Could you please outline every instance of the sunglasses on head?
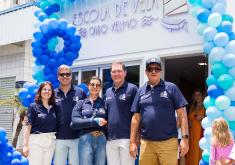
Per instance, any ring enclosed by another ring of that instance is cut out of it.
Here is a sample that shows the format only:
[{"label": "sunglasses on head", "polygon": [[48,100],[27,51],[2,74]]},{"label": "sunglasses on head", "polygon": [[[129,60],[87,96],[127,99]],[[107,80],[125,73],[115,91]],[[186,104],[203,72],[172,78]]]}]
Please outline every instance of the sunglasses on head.
[{"label": "sunglasses on head", "polygon": [[91,86],[94,87],[101,87],[101,84],[90,83]]},{"label": "sunglasses on head", "polygon": [[157,73],[161,71],[161,68],[157,67],[149,67],[145,69],[149,72],[153,72],[153,71],[157,72]]},{"label": "sunglasses on head", "polygon": [[60,73],[59,76],[64,77],[70,77],[71,75],[71,73]]}]

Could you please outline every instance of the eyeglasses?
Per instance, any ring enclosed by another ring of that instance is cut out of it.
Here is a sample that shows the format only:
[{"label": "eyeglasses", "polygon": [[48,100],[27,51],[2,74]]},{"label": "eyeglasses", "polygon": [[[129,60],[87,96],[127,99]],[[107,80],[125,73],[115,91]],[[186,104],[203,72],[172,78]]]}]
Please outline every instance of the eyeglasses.
[{"label": "eyeglasses", "polygon": [[71,75],[71,73],[59,73],[59,76],[64,77],[70,77]]},{"label": "eyeglasses", "polygon": [[90,83],[91,86],[93,87],[97,87],[97,88],[101,87],[101,84]]},{"label": "eyeglasses", "polygon": [[147,71],[151,73],[152,72],[154,71],[158,73],[159,72],[161,71],[161,68],[155,67],[149,67],[145,69],[147,70]]}]

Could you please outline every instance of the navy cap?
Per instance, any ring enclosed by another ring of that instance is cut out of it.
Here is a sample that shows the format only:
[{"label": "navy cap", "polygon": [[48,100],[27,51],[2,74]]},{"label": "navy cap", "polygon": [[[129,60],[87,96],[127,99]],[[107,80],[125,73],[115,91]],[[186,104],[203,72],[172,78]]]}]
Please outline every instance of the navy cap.
[{"label": "navy cap", "polygon": [[159,57],[153,57],[155,58],[151,58],[147,59],[146,63],[146,67],[148,67],[148,65],[153,64],[157,64],[161,66],[161,61]]}]

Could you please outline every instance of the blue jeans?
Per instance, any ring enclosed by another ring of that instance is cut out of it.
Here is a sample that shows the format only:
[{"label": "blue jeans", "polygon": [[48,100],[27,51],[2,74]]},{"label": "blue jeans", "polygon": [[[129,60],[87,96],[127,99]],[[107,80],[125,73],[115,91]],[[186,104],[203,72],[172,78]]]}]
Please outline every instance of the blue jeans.
[{"label": "blue jeans", "polygon": [[79,164],[82,165],[105,165],[106,161],[106,139],[105,135],[95,136],[94,136],[90,133],[88,133],[81,136],[80,135],[79,142]]},{"label": "blue jeans", "polygon": [[68,139],[64,140],[60,139],[56,139],[56,145],[54,159],[54,164],[57,165],[65,165],[67,164],[67,160],[68,158],[68,163],[74,165],[79,165],[78,149],[79,139]]}]

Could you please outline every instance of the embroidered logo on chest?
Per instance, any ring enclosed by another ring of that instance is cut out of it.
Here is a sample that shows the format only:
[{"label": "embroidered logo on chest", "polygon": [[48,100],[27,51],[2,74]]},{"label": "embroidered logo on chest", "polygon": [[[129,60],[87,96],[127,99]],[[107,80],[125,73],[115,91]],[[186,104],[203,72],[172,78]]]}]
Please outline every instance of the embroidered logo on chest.
[{"label": "embroidered logo on chest", "polygon": [[167,98],[168,98],[168,95],[166,91],[162,91],[160,94],[160,97]]},{"label": "embroidered logo on chest", "polygon": [[38,115],[39,118],[45,118],[46,116],[46,114],[40,113]]},{"label": "embroidered logo on chest", "polygon": [[140,97],[140,100],[146,99],[146,98],[150,97],[151,94],[149,92],[148,94],[144,94],[144,95]]},{"label": "embroidered logo on chest", "polygon": [[119,97],[120,100],[126,100],[126,94],[121,94]]},{"label": "embroidered logo on chest", "polygon": [[73,98],[73,102],[74,101],[78,102],[79,101],[79,97],[78,96],[74,96]]}]

